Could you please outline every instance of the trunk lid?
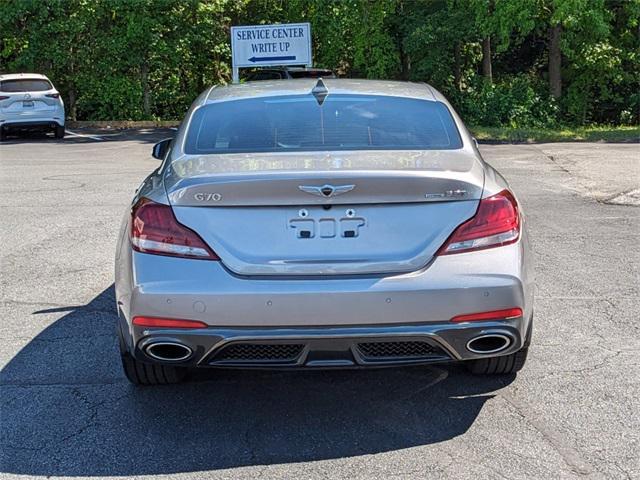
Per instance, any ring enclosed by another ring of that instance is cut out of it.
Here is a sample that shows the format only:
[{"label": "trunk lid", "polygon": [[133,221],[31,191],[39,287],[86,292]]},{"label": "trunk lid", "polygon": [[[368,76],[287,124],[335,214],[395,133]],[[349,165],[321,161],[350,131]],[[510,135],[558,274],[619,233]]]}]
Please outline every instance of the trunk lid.
[{"label": "trunk lid", "polygon": [[306,275],[373,274],[415,271],[425,266],[456,227],[475,213],[483,189],[484,171],[482,164],[471,151],[372,151],[206,155],[202,156],[186,156],[172,162],[165,175],[165,185],[169,199],[178,220],[201,235],[231,271],[242,275]]},{"label": "trunk lid", "polygon": [[0,101],[0,112],[13,117],[18,117],[41,116],[45,114],[51,113],[56,111],[59,101],[52,98],[46,97],[45,93],[40,92],[30,93],[8,93],[0,92],[4,96],[9,98]]}]

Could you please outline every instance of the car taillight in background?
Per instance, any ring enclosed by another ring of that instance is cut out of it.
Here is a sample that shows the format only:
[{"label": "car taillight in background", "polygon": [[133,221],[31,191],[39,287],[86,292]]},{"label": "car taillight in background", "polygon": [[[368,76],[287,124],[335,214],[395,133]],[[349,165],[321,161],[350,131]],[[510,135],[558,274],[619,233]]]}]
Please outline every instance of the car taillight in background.
[{"label": "car taillight in background", "polygon": [[181,224],[176,219],[170,206],[157,203],[142,197],[134,206],[132,210],[131,228],[130,237],[133,249],[140,252],[154,254],[187,258],[211,260],[219,260],[219,258],[196,232]]},{"label": "car taillight in background", "polygon": [[520,232],[520,216],[517,203],[512,193],[507,190],[503,190],[497,194],[481,200],[476,214],[469,220],[457,227],[444,245],[438,250],[438,255],[446,255],[502,246],[517,242]]},{"label": "car taillight in background", "polygon": [[56,99],[60,97],[61,96],[57,93],[53,93],[55,94],[46,94],[45,96],[47,97]]},{"label": "car taillight in background", "polygon": [[0,95],[0,101],[5,100],[11,98],[8,96]]}]

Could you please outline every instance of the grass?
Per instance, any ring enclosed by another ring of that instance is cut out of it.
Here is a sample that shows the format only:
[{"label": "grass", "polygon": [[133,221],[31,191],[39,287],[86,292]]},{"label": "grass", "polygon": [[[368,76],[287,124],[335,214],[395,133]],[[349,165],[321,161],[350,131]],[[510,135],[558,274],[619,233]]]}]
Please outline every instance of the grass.
[{"label": "grass", "polygon": [[593,127],[560,127],[556,129],[499,127],[470,127],[471,133],[481,142],[516,143],[529,143],[562,142],[574,141],[623,143],[640,142],[640,126],[595,126]]},{"label": "grass", "polygon": [[[592,142],[627,143],[640,143],[640,126],[603,126],[581,127],[560,127],[556,129],[502,127],[487,127],[478,126],[469,128],[478,141],[486,143],[534,143],[579,141]],[[175,127],[179,125],[179,121],[79,121],[75,122],[68,121],[67,125],[72,128],[142,128]]]}]

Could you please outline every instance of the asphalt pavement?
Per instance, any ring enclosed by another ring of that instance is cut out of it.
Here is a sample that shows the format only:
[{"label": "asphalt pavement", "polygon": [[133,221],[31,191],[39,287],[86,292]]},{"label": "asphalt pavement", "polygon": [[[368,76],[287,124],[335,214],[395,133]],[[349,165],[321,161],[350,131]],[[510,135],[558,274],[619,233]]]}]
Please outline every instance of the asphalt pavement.
[{"label": "asphalt pavement", "polygon": [[501,378],[472,377],[456,365],[358,371],[271,372],[209,371],[180,386],[134,388],[121,373],[114,332],[113,259],[118,225],[136,187],[158,163],[150,157],[152,143],[172,133],[168,130],[74,132],[61,141],[34,135],[0,143],[1,267],[2,320],[0,330],[0,478],[77,477],[214,478],[347,478],[351,479],[426,478],[640,478],[640,352],[639,323],[640,145],[632,144],[482,145],[483,156],[508,178],[526,212],[536,258],[537,282],[533,344],[526,368],[516,376]]}]

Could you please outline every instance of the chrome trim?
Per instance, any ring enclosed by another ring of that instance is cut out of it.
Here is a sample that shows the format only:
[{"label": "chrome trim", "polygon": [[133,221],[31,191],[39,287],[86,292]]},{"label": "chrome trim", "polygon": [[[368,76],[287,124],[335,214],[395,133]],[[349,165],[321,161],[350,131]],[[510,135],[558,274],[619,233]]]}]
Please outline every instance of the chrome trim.
[{"label": "chrome trim", "polygon": [[301,191],[325,198],[329,198],[349,192],[355,188],[355,184],[341,185],[336,186],[328,184],[318,186],[308,185],[301,185],[298,187]]},{"label": "chrome trim", "polygon": [[[151,357],[156,360],[159,360],[165,362],[178,362],[186,360],[190,358],[193,354],[193,350],[189,347],[183,344],[176,342],[154,342],[145,346],[144,350],[145,354]],[[151,349],[158,346],[176,346],[180,347],[184,349],[188,352],[185,356],[177,358],[168,358],[159,356],[154,354]]]},{"label": "chrome trim", "polygon": [[[509,336],[501,334],[485,334],[473,338],[467,342],[466,347],[471,352],[478,354],[486,354],[497,353],[501,351],[506,350],[513,342],[512,338]],[[487,338],[499,338],[504,340],[505,344],[498,348],[490,350],[479,350],[475,349],[470,346],[473,342]]]}]

